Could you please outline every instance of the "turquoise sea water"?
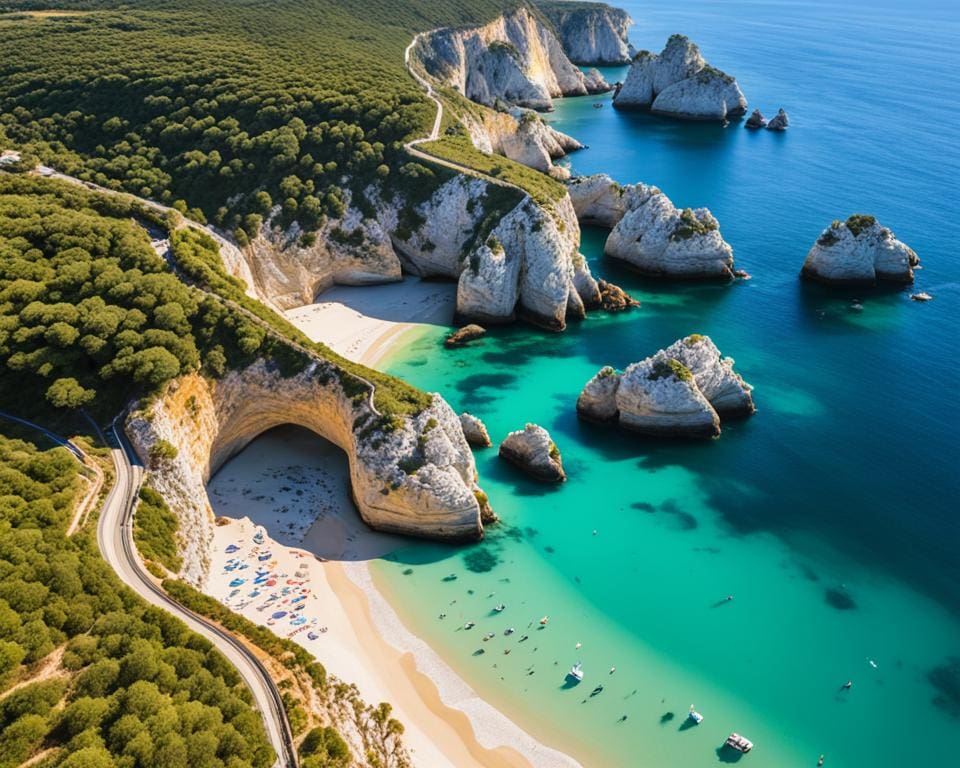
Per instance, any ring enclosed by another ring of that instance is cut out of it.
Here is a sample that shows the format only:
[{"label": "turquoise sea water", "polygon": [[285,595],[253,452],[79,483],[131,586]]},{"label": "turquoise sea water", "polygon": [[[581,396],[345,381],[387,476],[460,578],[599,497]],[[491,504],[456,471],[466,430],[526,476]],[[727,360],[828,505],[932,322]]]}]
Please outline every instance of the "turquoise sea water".
[{"label": "turquoise sea water", "polygon": [[[482,483],[504,523],[468,550],[415,542],[374,565],[380,583],[411,628],[430,642],[479,692],[544,741],[574,754],[586,765],[698,768],[733,759],[716,749],[733,729],[757,744],[743,762],[767,766],[807,766],[824,753],[827,767],[942,766],[956,764],[960,735],[960,558],[958,410],[960,285],[957,97],[958,6],[939,3],[755,2],[622,3],[638,22],[631,36],[638,47],[659,50],[670,33],[683,31],[699,43],[709,62],[736,75],[750,102],[769,115],[784,105],[793,124],[784,135],[678,122],[593,107],[594,97],[561,101],[550,120],[591,147],[569,158],[573,171],[657,184],[680,206],[709,206],[751,280],[733,285],[683,286],[645,282],[602,257],[603,231],[585,230],[583,248],[595,273],[625,286],[644,302],[640,310],[617,316],[595,314],[558,336],[523,327],[499,329],[471,348],[444,351],[441,331],[424,335],[387,361],[389,370],[484,418],[496,442],[529,420],[547,427],[561,449],[570,480],[556,489],[529,481],[496,458],[495,449],[476,452]],[[605,363],[622,367],[693,331],[709,334],[755,389],[758,413],[748,421],[725,425],[720,440],[700,444],[646,441],[578,423],[573,406],[582,384]],[[936,296],[929,304],[913,303],[904,290],[823,290],[796,279],[805,253],[824,225],[855,212],[872,213],[918,251],[924,265],[915,286]],[[577,688],[564,688],[564,672],[582,659],[587,679]],[[682,727],[691,702],[706,716],[697,728]]]}]

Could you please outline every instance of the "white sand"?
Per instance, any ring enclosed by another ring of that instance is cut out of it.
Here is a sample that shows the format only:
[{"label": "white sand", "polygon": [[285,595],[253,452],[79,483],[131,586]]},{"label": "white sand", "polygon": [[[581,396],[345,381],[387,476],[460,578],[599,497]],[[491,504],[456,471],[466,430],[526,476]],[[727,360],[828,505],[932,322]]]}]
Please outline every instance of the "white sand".
[{"label": "white sand", "polygon": [[401,333],[417,325],[450,325],[454,314],[456,299],[456,285],[451,282],[426,282],[414,277],[408,277],[400,282],[375,286],[353,287],[337,286],[323,293],[322,301],[287,311],[285,316],[312,340],[323,342],[335,351],[352,360],[371,364],[382,355],[389,343]]},{"label": "white sand", "polygon": [[[221,469],[207,487],[215,514],[233,519],[215,530],[209,577],[203,590],[252,620],[302,644],[337,677],[355,684],[368,704],[388,701],[405,728],[404,739],[418,768],[522,768],[530,766],[576,768],[576,760],[543,745],[478,696],[425,642],[412,634],[375,586],[365,561],[385,554],[404,542],[401,538],[372,531],[360,520],[349,497],[347,457],[335,447],[299,428],[284,427],[263,435]],[[287,312],[288,318],[314,339],[355,360],[372,365],[403,332],[419,325],[449,324],[453,316],[455,286],[408,279],[404,283],[362,288],[336,288],[324,294],[324,302]],[[253,586],[259,568],[263,585]],[[246,580],[231,588],[233,579]],[[281,610],[289,613],[272,620]]]}]

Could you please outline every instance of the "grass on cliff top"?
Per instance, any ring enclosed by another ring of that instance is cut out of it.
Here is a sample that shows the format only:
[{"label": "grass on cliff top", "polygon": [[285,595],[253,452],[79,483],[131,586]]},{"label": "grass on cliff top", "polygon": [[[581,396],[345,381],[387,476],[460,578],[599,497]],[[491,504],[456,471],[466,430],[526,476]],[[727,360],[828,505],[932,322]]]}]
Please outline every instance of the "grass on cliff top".
[{"label": "grass on cliff top", "polygon": [[446,160],[516,186],[526,192],[533,200],[542,205],[549,206],[563,198],[567,191],[561,183],[538,171],[499,155],[488,155],[475,148],[469,138],[463,131],[454,131],[434,141],[418,145],[418,149],[435,157]]},{"label": "grass on cliff top", "polygon": [[[403,51],[416,33],[440,27],[488,22],[519,0],[244,0],[6,0],[0,9],[0,143],[27,149],[49,164],[78,177],[170,204],[179,201],[225,229],[252,232],[255,221],[277,203],[307,230],[317,229],[324,215],[338,216],[344,201],[343,178],[356,191],[374,180],[391,179],[408,160],[402,141],[428,132],[436,109],[404,67]],[[36,9],[83,10],[84,14],[31,16],[16,12]]]}]

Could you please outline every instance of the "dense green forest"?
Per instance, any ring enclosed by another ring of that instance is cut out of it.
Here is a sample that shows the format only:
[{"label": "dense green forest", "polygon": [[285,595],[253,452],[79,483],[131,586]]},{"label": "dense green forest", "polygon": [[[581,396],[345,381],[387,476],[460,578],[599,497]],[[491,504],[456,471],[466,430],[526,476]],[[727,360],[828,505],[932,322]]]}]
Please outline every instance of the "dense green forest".
[{"label": "dense green forest", "polygon": [[249,694],[233,667],[207,642],[164,611],[147,605],[122,585],[97,552],[92,534],[83,532],[68,540],[64,531],[79,489],[78,465],[64,448],[43,449],[0,433],[0,768],[14,768],[32,755],[43,753],[37,765],[47,768],[267,768],[275,758]]},{"label": "dense green forest", "polygon": [[100,403],[116,408],[138,392],[149,393],[180,374],[201,369],[213,377],[262,355],[292,366],[303,366],[302,356],[264,333],[262,327],[180,280],[152,247],[145,229],[132,218],[152,215],[130,198],[91,193],[78,187],[33,177],[0,173],[0,361],[8,378],[18,377],[22,397],[34,401],[39,393],[53,406],[72,408],[88,404],[101,394]]},{"label": "dense green forest", "polygon": [[[216,243],[204,233],[184,228],[169,232],[167,219],[127,196],[92,192],[74,185],[27,175],[0,173],[0,363],[5,381],[17,380],[20,387],[4,386],[2,405],[29,414],[44,402],[62,409],[89,406],[102,415],[113,415],[134,397],[151,393],[176,376],[198,370],[213,378],[264,357],[286,374],[302,371],[307,358],[286,341],[292,339],[335,364],[334,371],[349,394],[361,396],[368,390],[358,375],[376,384],[375,403],[386,418],[420,410],[431,402],[428,395],[396,379],[341,358],[322,345],[315,344],[273,311],[246,296],[241,282],[225,274]],[[154,227],[156,237],[170,237],[169,257],[178,271],[152,248],[145,226]]]},{"label": "dense green forest", "polygon": [[[342,212],[346,188],[361,190],[371,181],[382,180],[387,191],[417,177],[419,170],[402,151],[403,140],[425,133],[436,109],[404,69],[403,51],[417,31],[488,20],[519,0],[133,0],[124,3],[112,0],[2,0],[9,13],[0,13],[0,144],[17,144],[64,172],[174,205],[236,233],[241,243],[275,204],[288,221],[297,220],[308,231]],[[23,11],[40,8],[77,9],[77,15],[30,16]]]}]

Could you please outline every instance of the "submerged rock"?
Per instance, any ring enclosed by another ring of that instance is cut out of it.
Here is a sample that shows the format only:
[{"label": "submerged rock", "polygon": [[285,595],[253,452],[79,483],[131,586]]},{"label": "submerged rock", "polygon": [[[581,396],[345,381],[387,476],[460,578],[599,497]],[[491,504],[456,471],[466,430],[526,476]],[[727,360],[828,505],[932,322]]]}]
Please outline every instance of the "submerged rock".
[{"label": "submerged rock", "polygon": [[470,341],[483,337],[486,333],[486,329],[479,325],[475,324],[468,324],[458,329],[449,335],[445,341],[446,348],[453,348],[461,346]]},{"label": "submerged rock", "polygon": [[460,416],[460,423],[465,437],[467,441],[471,446],[480,447],[492,447],[492,442],[486,427],[480,419],[464,411]]},{"label": "submerged rock", "polygon": [[601,423],[617,423],[625,429],[654,436],[706,438],[719,436],[721,417],[751,415],[755,410],[750,387],[733,369],[734,360],[722,356],[709,337],[692,334],[650,357],[631,365],[620,375],[609,366],[602,369],[586,384],[577,401],[577,415],[584,420]]},{"label": "submerged rock", "polygon": [[519,467],[536,479],[546,482],[560,482],[566,479],[560,452],[547,431],[538,425],[528,423],[523,430],[511,432],[501,444],[498,455]]},{"label": "submerged rock", "polygon": [[801,273],[802,277],[820,282],[832,284],[874,284],[878,282],[911,283],[914,278],[913,268],[919,264],[919,259],[914,251],[895,237],[891,230],[881,226],[873,216],[857,214],[849,217],[845,222],[836,220],[823,231],[807,255]]},{"label": "submerged rock", "polygon": [[770,120],[766,126],[767,130],[776,131],[785,131],[789,125],[789,119],[787,114],[782,107],[775,116]]},{"label": "submerged rock", "polygon": [[767,122],[759,109],[754,109],[752,113],[745,123],[745,128],[750,129],[759,129],[766,126]]},{"label": "submerged rock", "polygon": [[742,116],[746,112],[747,101],[734,78],[706,63],[697,45],[682,35],[672,35],[659,56],[644,50],[636,54],[624,82],[614,97],[614,106],[622,108],[637,108],[648,109],[655,113],[683,119],[721,121]]},{"label": "submerged rock", "polygon": [[733,275],[733,250],[720,234],[718,222],[707,208],[678,210],[660,189],[639,183],[622,187],[608,176],[600,174],[576,179],[568,183],[568,190],[577,218],[583,223],[612,227],[603,251],[606,255],[626,261],[638,271],[648,276],[681,279],[731,279]]},{"label": "submerged rock", "polygon": [[598,286],[600,294],[600,307],[604,310],[610,312],[617,312],[640,306],[640,301],[636,300],[620,287],[601,278],[598,282]]}]

